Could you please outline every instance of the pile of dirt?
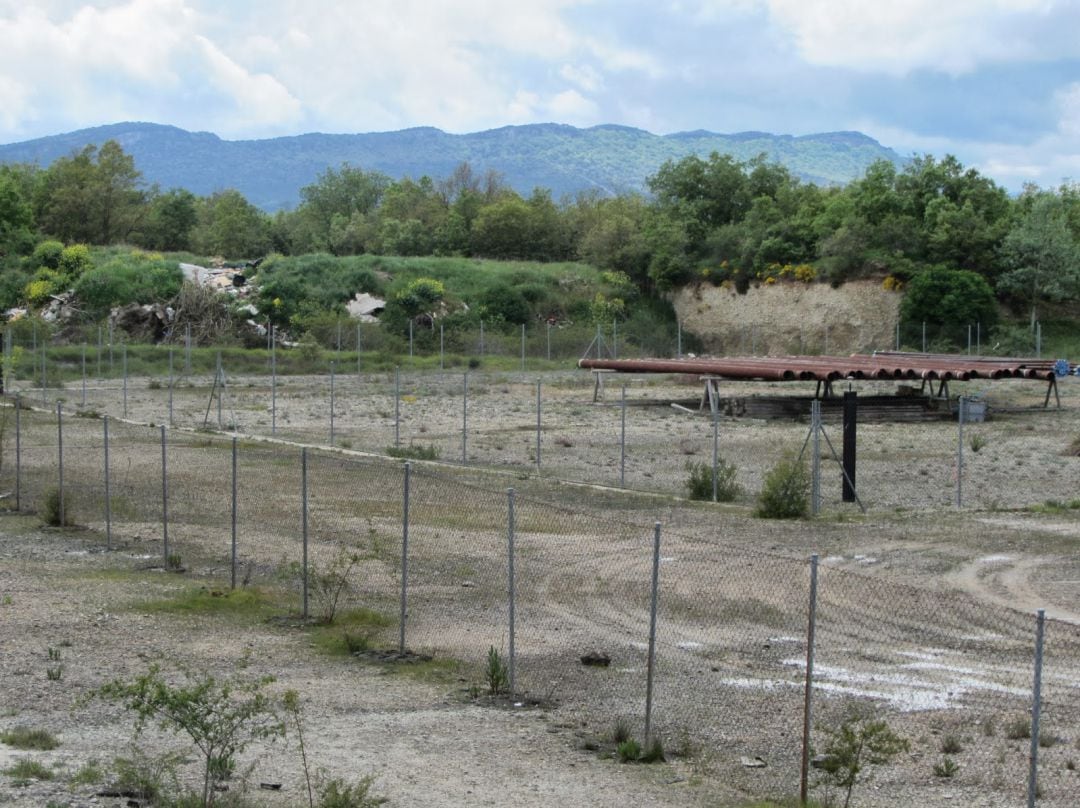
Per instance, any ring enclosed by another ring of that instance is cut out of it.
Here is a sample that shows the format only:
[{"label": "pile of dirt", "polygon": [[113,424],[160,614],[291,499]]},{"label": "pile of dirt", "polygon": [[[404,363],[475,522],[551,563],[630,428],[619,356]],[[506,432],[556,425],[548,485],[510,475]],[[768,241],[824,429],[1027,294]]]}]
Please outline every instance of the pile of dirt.
[{"label": "pile of dirt", "polygon": [[784,355],[813,353],[840,355],[893,347],[902,296],[900,292],[885,290],[879,281],[855,281],[834,289],[826,284],[781,283],[752,286],[745,294],[739,294],[732,285],[717,286],[706,283],[685,287],[674,294],[672,302],[683,328],[700,339],[707,353],[721,355]]}]

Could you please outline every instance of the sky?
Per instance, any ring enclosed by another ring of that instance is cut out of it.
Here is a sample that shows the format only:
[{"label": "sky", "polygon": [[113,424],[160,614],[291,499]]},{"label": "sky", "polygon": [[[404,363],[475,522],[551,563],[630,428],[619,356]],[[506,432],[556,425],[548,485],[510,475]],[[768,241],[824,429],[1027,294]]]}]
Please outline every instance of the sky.
[{"label": "sky", "polygon": [[700,129],[723,133],[753,130],[792,135],[858,130],[903,154],[952,155],[1014,191],[1031,182],[1048,188],[1080,177],[1080,0],[495,0],[0,0],[0,144],[115,122],[150,121],[240,140],[314,132],[355,133],[432,126],[457,134],[525,123],[622,124],[661,134]]}]

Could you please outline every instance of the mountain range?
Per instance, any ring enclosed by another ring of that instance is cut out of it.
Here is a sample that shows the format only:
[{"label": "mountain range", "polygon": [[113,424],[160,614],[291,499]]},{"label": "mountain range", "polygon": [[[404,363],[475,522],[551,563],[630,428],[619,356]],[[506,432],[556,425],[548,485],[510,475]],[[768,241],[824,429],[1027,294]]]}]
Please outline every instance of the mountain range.
[{"label": "mountain range", "polygon": [[437,180],[448,176],[459,163],[468,161],[476,173],[495,170],[517,191],[525,196],[537,187],[550,189],[555,199],[591,188],[606,194],[645,190],[646,179],[666,161],[696,155],[704,158],[714,151],[745,161],[762,154],[786,166],[801,179],[819,184],[843,184],[860,176],[871,163],[882,158],[903,165],[900,155],[860,132],[837,132],[796,136],[751,132],[720,134],[701,130],[660,136],[626,126],[602,125],[583,129],[561,124],[530,124],[457,135],[426,126],[391,132],[355,134],[307,134],[266,139],[229,141],[208,132],[191,132],[176,127],[144,122],[123,122],[0,146],[0,163],[36,163],[44,167],[87,146],[114,140],[133,158],[145,181],[165,189],[183,187],[200,196],[235,187],[252,203],[268,211],[294,207],[300,200],[300,188],[315,181],[321,172],[346,164],[383,173],[393,178],[428,176]]}]

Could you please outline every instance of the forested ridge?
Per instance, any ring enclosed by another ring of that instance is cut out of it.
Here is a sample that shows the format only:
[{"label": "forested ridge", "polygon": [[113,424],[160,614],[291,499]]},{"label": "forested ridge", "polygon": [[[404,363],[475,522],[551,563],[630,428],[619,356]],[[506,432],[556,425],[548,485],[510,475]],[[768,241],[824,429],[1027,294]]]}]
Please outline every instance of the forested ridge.
[{"label": "forested ridge", "polygon": [[[653,298],[677,286],[705,281],[744,290],[752,284],[842,282],[869,277],[906,291],[904,314],[909,320],[993,326],[1002,302],[1035,321],[1043,305],[1080,299],[1080,185],[1071,182],[1052,189],[1029,187],[1014,198],[992,180],[951,157],[918,156],[901,169],[885,159],[872,164],[862,177],[842,187],[809,184],[763,156],[744,161],[718,153],[666,162],[648,180],[648,193],[584,193],[556,200],[547,188],[519,195],[496,172],[477,172],[464,162],[444,177],[394,178],[349,163],[327,168],[303,190],[297,208],[268,215],[234,189],[199,197],[187,190],[148,187],[133,159],[116,141],[84,148],[43,168],[28,164],[0,165],[0,308],[39,304],[67,287],[94,303],[85,309],[94,316],[129,298],[175,294],[180,281],[174,264],[160,252],[241,259],[272,255],[258,274],[274,300],[287,300],[290,311],[276,313],[285,325],[304,308],[338,309],[365,283],[345,281],[330,256],[439,256],[590,264],[608,278],[602,316],[625,316],[627,301]],[[103,267],[84,246],[129,245],[149,252]],[[506,323],[538,314],[532,300],[492,304]],[[301,269],[321,265],[317,284]],[[322,263],[288,258],[313,254],[326,256]]]}]

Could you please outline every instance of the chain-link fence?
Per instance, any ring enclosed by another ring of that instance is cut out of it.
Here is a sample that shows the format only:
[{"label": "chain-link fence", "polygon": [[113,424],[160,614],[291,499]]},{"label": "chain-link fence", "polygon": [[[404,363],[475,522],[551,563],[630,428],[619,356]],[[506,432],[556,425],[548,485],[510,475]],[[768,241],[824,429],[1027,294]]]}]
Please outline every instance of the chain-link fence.
[{"label": "chain-link fence", "polygon": [[[89,526],[109,548],[126,550],[150,567],[183,570],[212,587],[260,587],[279,594],[281,612],[317,619],[328,616],[327,571],[349,569],[357,587],[347,604],[373,613],[363,644],[457,660],[464,678],[484,689],[486,656],[492,648],[508,663],[513,701],[552,703],[599,738],[619,723],[663,741],[669,753],[708,748],[718,774],[757,793],[794,793],[800,786],[804,717],[810,708],[815,725],[837,721],[841,703],[867,699],[922,750],[888,775],[916,793],[917,804],[948,804],[928,773],[939,735],[955,727],[971,748],[963,765],[1004,802],[1016,804],[1028,788],[1029,769],[1041,746],[1011,739],[1012,725],[1030,728],[1041,716],[1043,736],[1073,742],[1080,715],[1080,628],[1061,621],[1046,621],[1044,655],[1036,646],[1036,617],[987,604],[961,593],[904,585],[823,563],[752,550],[749,522],[717,516],[713,532],[685,531],[680,524],[642,526],[591,510],[558,506],[505,485],[508,478],[452,468],[150,426],[9,405],[1,409],[0,481],[17,509],[48,514],[60,502],[63,520]],[[1045,745],[1041,805],[1075,804],[1064,753]],[[1036,659],[1041,660],[1041,695],[1033,695]],[[812,700],[804,702],[808,670],[812,672]]]}]

